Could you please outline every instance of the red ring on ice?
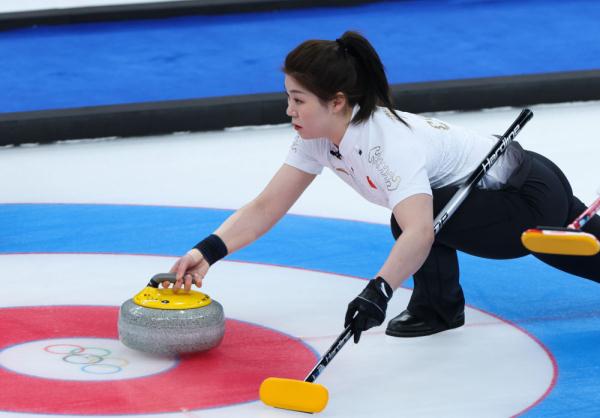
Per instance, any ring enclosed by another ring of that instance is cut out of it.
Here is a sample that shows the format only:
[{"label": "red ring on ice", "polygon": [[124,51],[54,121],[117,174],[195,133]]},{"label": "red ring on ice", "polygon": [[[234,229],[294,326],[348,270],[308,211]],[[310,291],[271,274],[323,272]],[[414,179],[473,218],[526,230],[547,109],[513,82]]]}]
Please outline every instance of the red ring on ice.
[{"label": "red ring on ice", "polygon": [[[40,378],[16,373],[0,366],[0,411],[54,414],[80,414],[91,415],[161,413],[229,406],[258,399],[258,389],[263,379],[272,376],[302,379],[315,362],[315,353],[301,341],[270,329],[239,321],[227,319],[224,339],[218,347],[200,354],[181,356],[177,365],[162,373],[138,378],[106,381],[76,381]],[[117,329],[118,307],[49,306],[43,307],[0,308],[0,323],[10,324],[10,332],[0,333],[0,351],[14,345],[43,339],[62,338],[118,338]]]}]

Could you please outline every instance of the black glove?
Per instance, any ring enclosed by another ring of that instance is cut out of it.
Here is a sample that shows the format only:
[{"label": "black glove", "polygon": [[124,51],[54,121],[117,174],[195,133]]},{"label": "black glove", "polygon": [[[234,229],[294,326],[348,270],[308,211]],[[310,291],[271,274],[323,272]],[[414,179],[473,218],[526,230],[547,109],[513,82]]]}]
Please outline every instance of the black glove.
[{"label": "black glove", "polygon": [[376,326],[380,325],[384,322],[388,301],[392,298],[393,291],[387,282],[381,277],[377,277],[376,279],[370,280],[365,288],[353,301],[349,303],[345,318],[345,323],[344,327],[351,325],[354,337],[354,342],[358,343],[362,332]]}]

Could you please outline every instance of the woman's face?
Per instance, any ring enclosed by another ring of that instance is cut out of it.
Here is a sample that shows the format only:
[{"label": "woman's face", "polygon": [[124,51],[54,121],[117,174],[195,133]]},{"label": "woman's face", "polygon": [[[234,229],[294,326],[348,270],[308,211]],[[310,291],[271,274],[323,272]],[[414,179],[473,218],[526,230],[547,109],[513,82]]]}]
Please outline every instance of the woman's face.
[{"label": "woman's face", "polygon": [[288,104],[286,114],[291,117],[291,121],[294,128],[303,139],[312,139],[328,137],[330,132],[332,113],[329,105],[320,101],[318,97],[299,84],[292,76],[285,75],[285,87],[288,98]]}]

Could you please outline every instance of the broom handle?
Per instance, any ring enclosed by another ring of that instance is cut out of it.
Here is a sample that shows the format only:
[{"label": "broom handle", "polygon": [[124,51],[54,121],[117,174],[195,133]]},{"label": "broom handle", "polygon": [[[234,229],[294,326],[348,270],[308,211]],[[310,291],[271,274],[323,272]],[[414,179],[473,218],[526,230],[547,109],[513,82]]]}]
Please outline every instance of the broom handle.
[{"label": "broom handle", "polygon": [[323,356],[317,364],[304,380],[310,383],[314,382],[321,373],[333,358],[341,349],[350,338],[351,338],[352,334],[351,325],[348,325]]},{"label": "broom handle", "polygon": [[[506,149],[520,131],[533,116],[533,112],[528,109],[523,109],[520,114],[502,137],[497,142],[478,167],[458,190],[434,220],[434,233],[437,234],[446,222],[458,208],[465,199],[472,188],[489,170]],[[335,341],[304,380],[310,383],[314,382],[324,369],[352,336],[352,332],[349,324]]]},{"label": "broom handle", "polygon": [[576,219],[572,223],[567,226],[567,228],[572,229],[581,229],[591,218],[600,208],[600,197],[598,197],[594,203],[590,206]]}]

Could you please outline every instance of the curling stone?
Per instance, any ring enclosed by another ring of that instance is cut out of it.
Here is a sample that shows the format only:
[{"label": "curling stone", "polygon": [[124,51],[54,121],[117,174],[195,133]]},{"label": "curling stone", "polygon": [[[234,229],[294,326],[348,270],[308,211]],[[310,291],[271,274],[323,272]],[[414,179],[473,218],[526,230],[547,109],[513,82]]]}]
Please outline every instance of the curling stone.
[{"label": "curling stone", "polygon": [[173,292],[172,288],[159,288],[159,284],[164,281],[175,282],[175,274],[163,273],[153,276],[147,286],[131,299],[122,304],[119,312],[118,325],[119,339],[127,347],[145,352],[157,354],[179,354],[206,351],[219,345],[224,335],[225,327],[224,311],[222,305],[205,294],[194,290],[187,292],[181,290],[177,293]]}]

